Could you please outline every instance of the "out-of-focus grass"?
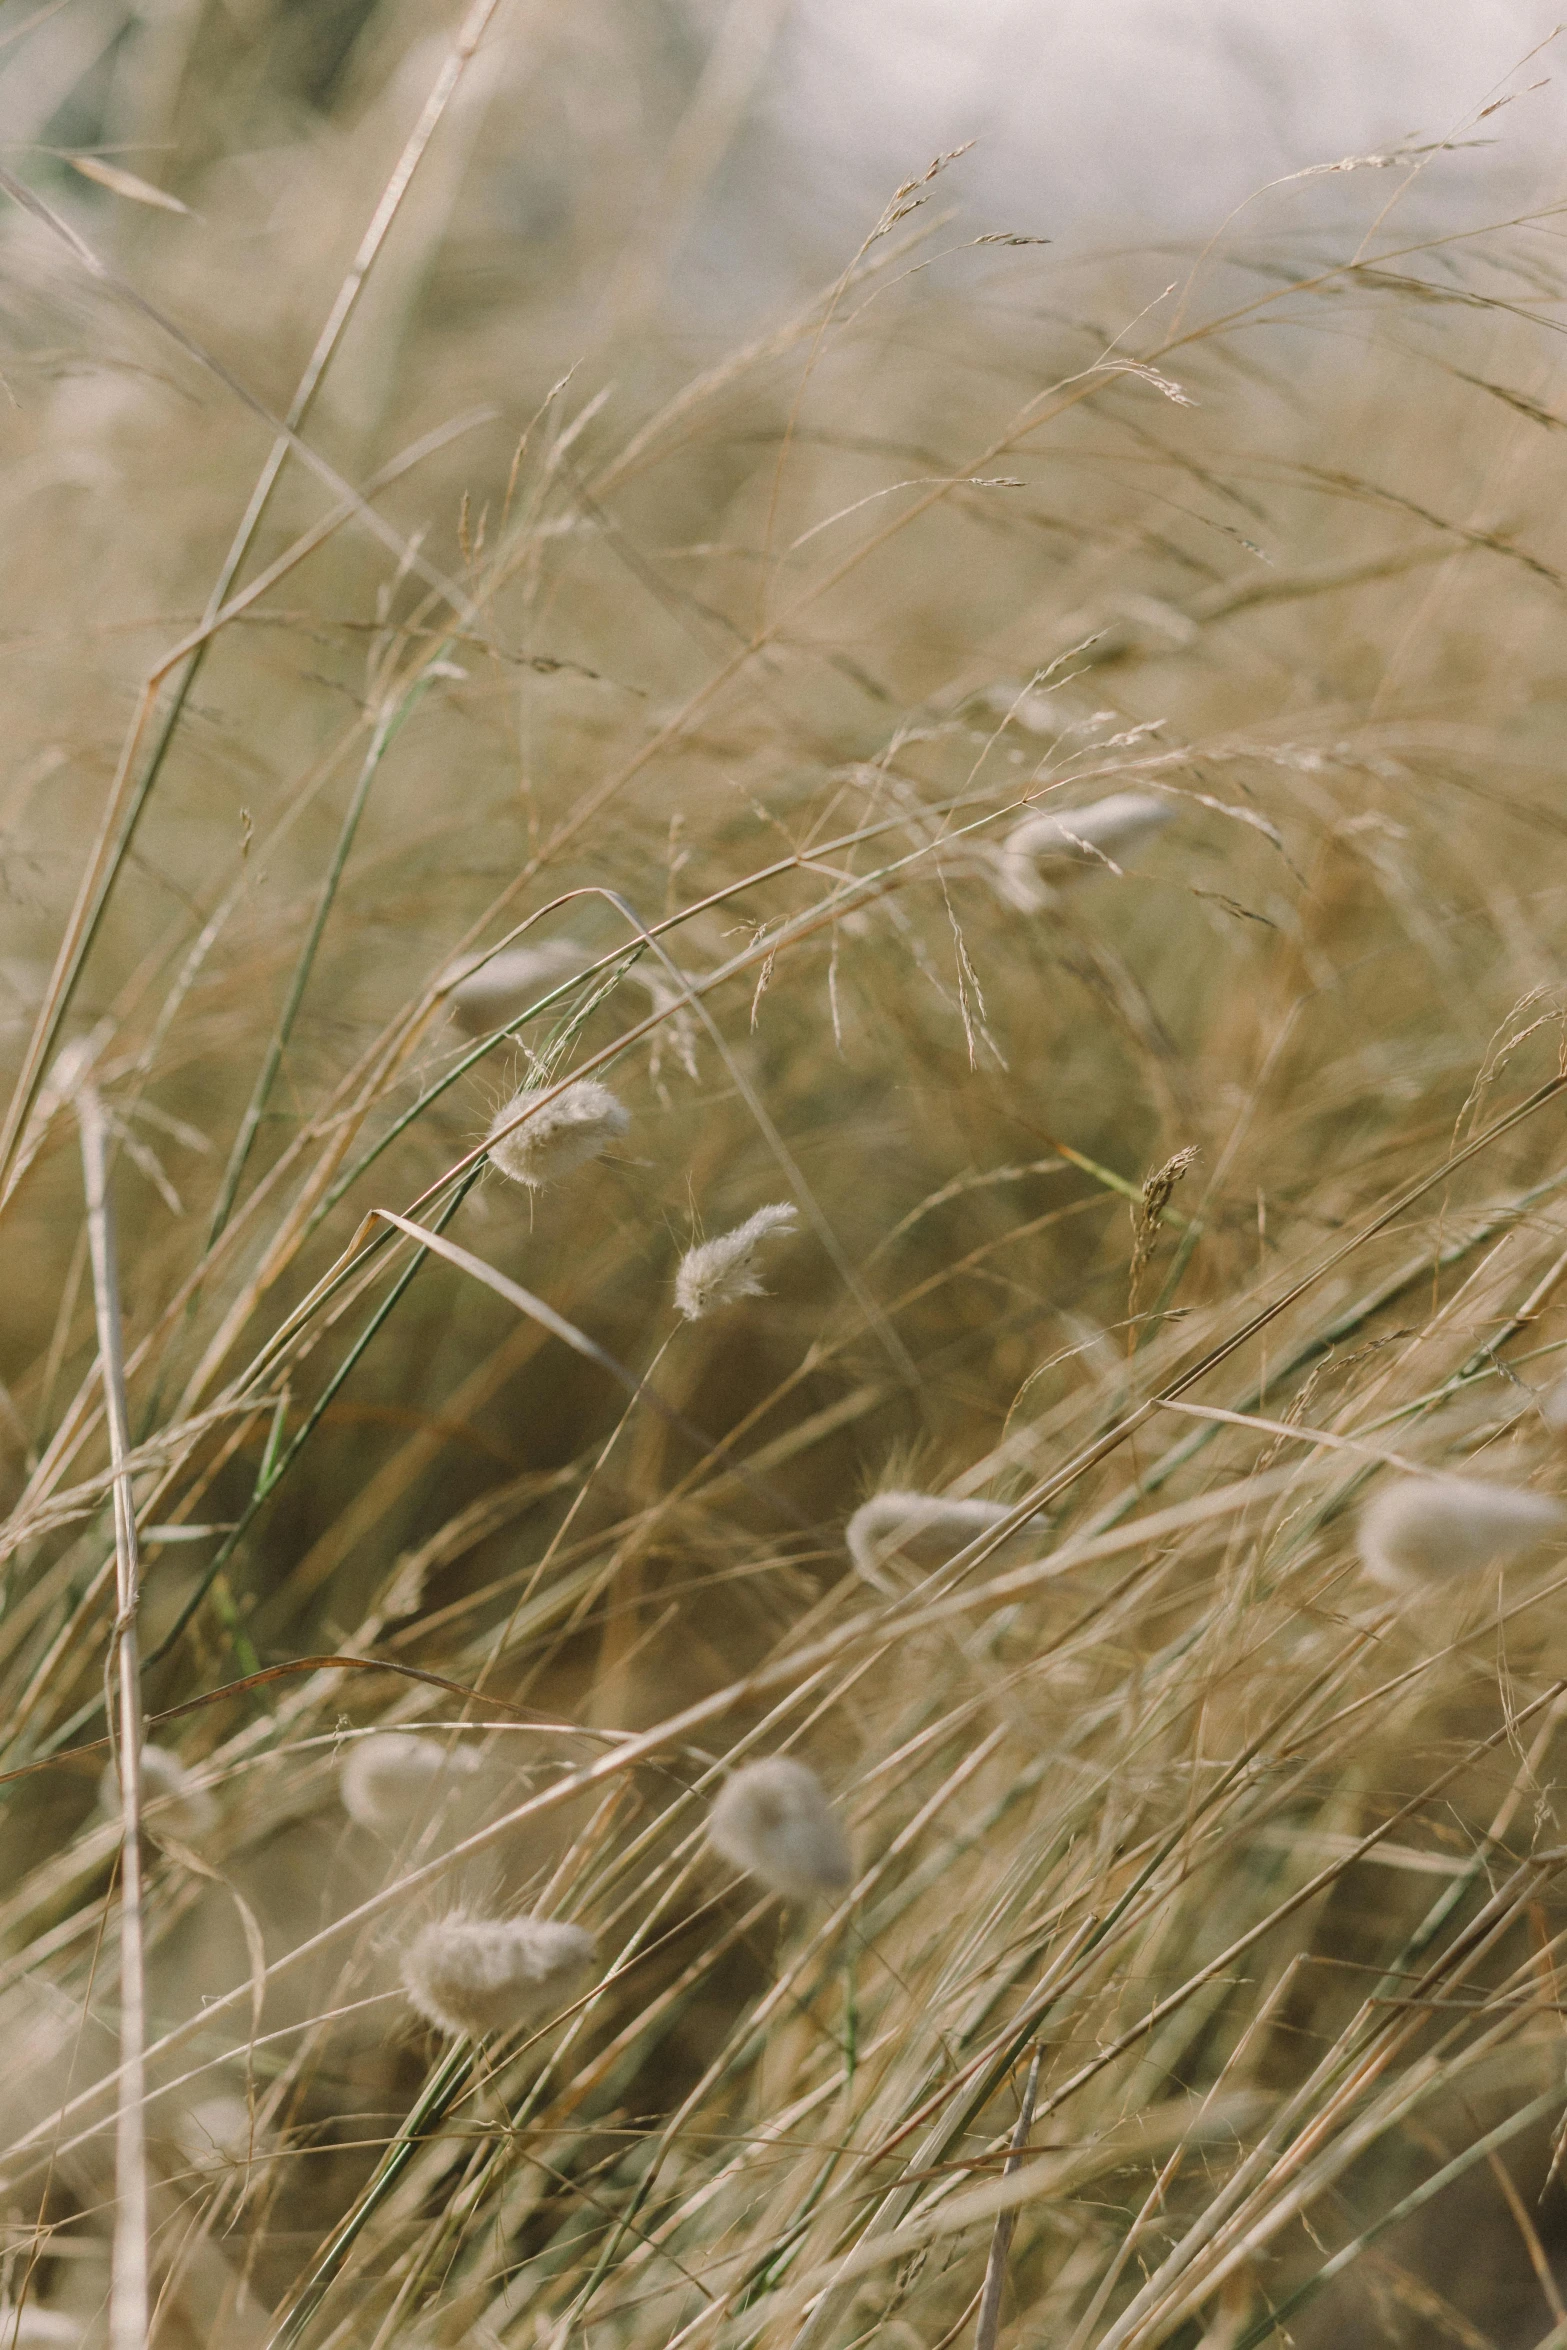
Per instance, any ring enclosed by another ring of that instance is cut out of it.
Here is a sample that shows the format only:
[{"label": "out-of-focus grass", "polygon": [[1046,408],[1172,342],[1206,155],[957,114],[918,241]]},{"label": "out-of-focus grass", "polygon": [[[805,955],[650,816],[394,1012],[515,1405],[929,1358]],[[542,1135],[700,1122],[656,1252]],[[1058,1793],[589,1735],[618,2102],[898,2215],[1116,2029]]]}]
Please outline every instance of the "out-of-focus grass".
[{"label": "out-of-focus grass", "polygon": [[[150,1717],[220,1806],[199,1851],[150,1825],[152,2210],[159,2341],[692,2345],[957,2341],[973,2326],[993,2219],[1015,2209],[1002,2339],[1089,2346],[1547,2337],[1562,2220],[1548,2149],[1561,2115],[1557,1756],[1567,1692],[1556,1555],[1482,1586],[1391,1599],[1358,1571],[1353,1515],[1393,1455],[1557,1490],[1562,1463],[1535,1399],[1557,1377],[1563,1194],[1557,290],[1548,217],[1407,248],[1348,204],[1288,245],[1215,255],[1139,316],[1129,268],[1056,274],[1048,254],[970,246],[957,288],[926,289],[949,179],[908,190],[839,284],[735,354],[692,356],[670,314],[618,330],[614,294],[691,62],[608,10],[556,42],[500,21],[441,120],[312,408],[225,594],[246,604],[200,630],[273,437],[189,341],[281,415],[446,50],[421,15],[381,6],[325,66],[326,13],[197,11],[158,88],[184,219],[13,166],[151,306],[137,309],[36,215],[10,221],[4,1029],[16,1090],[6,1181],[3,1980],[16,2080],[3,2118],[7,2289],[100,2324],[108,2228],[117,1826],[96,1809],[114,1581],[107,1456],[70,1087],[89,1071],[112,1117]],[[598,1936],[600,1980],[547,2030],[443,2053],[400,1999],[399,1950],[454,1901],[570,1917]],[[813,1761],[854,1835],[853,1895],[816,1913],[758,1900],[701,1843],[703,1812],[727,1761],[782,1750]],[[455,1806],[398,1849],[346,1821],[334,1788],[341,1740],[373,1725],[437,1724],[480,1760]],[[624,1143],[532,1200],[474,1155],[517,1082],[598,1074],[632,1113]],[[1021,912],[995,857],[1017,817],[1136,788],[1175,813],[1138,857]],[[1015,1504],[1015,1521],[891,1599],[850,1572],[845,1521],[887,1485]],[[681,1249],[785,1198],[802,1211],[757,1297],[687,1325],[672,1304]],[[588,951],[500,1032],[465,1030],[444,993],[461,959],[520,936]],[[637,1393],[547,1323],[372,1211],[421,1223],[608,1350]],[[588,61],[613,68],[597,183],[569,159]],[[249,2103],[244,2144],[198,2161],[188,2117],[218,2091]],[[570,215],[518,217],[517,173],[556,155]],[[107,143],[114,111],[85,85],[50,145]],[[1031,2050],[1039,2104],[1020,2170],[1000,2175]],[[1156,1229],[1138,1215],[1145,1178],[1195,1151]]]}]

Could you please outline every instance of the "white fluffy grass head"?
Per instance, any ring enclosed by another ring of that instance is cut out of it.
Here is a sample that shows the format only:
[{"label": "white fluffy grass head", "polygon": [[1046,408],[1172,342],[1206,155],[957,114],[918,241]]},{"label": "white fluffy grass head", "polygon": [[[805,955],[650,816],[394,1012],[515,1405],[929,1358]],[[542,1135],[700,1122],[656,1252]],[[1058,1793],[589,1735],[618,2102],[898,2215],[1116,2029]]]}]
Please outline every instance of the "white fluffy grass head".
[{"label": "white fluffy grass head", "polygon": [[1049,904],[1056,888],[1107,871],[1119,872],[1128,859],[1173,818],[1175,811],[1167,800],[1147,793],[1121,792],[1076,809],[1034,813],[1022,819],[1005,838],[1000,859],[1001,892],[1024,911],[1036,911]]},{"label": "white fluffy grass head", "polygon": [[[218,1819],[218,1806],[210,1793],[195,1784],[179,1757],[167,1749],[147,1741],[141,1748],[142,1813],[145,1824],[155,1832],[162,1830],[184,1843],[194,1843],[212,1830]],[[116,1765],[111,1761],[99,1780],[99,1803],[105,1811],[116,1815],[121,1807],[121,1791]],[[0,2334],[0,2350],[5,2340]]]},{"label": "white fluffy grass head", "polygon": [[775,1203],[761,1207],[735,1229],[692,1247],[682,1258],[675,1282],[675,1306],[687,1320],[697,1321],[718,1308],[746,1297],[765,1295],[757,1260],[760,1247],[769,1237],[794,1231],[799,1213],[792,1203]]},{"label": "white fluffy grass head", "polygon": [[[583,974],[603,959],[602,952],[570,938],[557,938],[508,948],[486,959],[467,957],[442,975],[448,1006],[457,1024],[468,1034],[481,1035],[508,1025],[570,980]],[[643,990],[653,1011],[669,1014],[683,1063],[689,1061],[693,1036],[689,1011],[682,1010],[683,992],[660,963],[640,962],[622,970],[623,981]]]},{"label": "white fluffy grass head", "polygon": [[0,2302],[0,2350],[47,2350],[75,2350],[87,2340],[84,2326],[67,2312],[39,2307],[28,2301],[19,2312],[9,2303]]},{"label": "white fluffy grass head", "polygon": [[[218,2174],[250,2159],[261,2150],[262,2136],[246,2099],[234,2091],[225,2091],[208,2096],[181,2112],[176,2123],[176,2138],[181,2152],[192,2168],[207,2174]],[[5,2336],[0,2332],[0,2350],[5,2350]]]},{"label": "white fluffy grass head", "polygon": [[726,1780],[709,1814],[708,1839],[721,1856],[787,1898],[802,1899],[839,1895],[853,1882],[853,1863],[846,1835],[813,1770],[789,1757],[770,1757],[744,1765]]},{"label": "white fluffy grass head", "polygon": [[893,1489],[871,1497],[849,1519],[845,1539],[855,1570],[874,1587],[893,1595],[904,1586],[899,1568],[923,1575],[934,1571],[981,1535],[1012,1515],[1007,1505],[975,1499],[951,1498]]},{"label": "white fluffy grass head", "polygon": [[559,2008],[593,1963],[596,1948],[590,1934],[573,1924],[525,1916],[509,1920],[485,1919],[456,1914],[424,1926],[408,1947],[402,1963],[402,1982],[410,2002],[427,2021],[448,2035],[480,2037]]},{"label": "white fluffy grass head", "polygon": [[512,1181],[536,1189],[569,1174],[598,1155],[629,1128],[630,1115],[610,1090],[593,1079],[578,1079],[551,1097],[551,1087],[522,1087],[497,1114],[490,1128],[488,1156],[493,1164]]},{"label": "white fluffy grass head", "polygon": [[470,1034],[482,1034],[508,1023],[559,986],[584,971],[595,958],[590,950],[571,939],[559,938],[517,945],[481,961],[468,960],[446,975],[448,1004],[457,1023]]},{"label": "white fluffy grass head", "polygon": [[1404,1476],[1385,1486],[1361,1514],[1358,1545],[1364,1566],[1379,1580],[1390,1584],[1467,1574],[1516,1559],[1546,1537],[1567,1528],[1567,1507],[1549,1496],[1456,1475]]},{"label": "white fluffy grass head", "polygon": [[1554,1382],[1538,1399],[1538,1406],[1543,1422],[1552,1434],[1559,1437],[1567,1436],[1567,1375]]},{"label": "white fluffy grass head", "polygon": [[398,1840],[429,1813],[435,1801],[478,1768],[478,1758],[465,1748],[450,1749],[443,1740],[407,1732],[380,1732],[352,1743],[339,1769],[339,1791],[345,1809],[353,1820],[388,1840]]}]

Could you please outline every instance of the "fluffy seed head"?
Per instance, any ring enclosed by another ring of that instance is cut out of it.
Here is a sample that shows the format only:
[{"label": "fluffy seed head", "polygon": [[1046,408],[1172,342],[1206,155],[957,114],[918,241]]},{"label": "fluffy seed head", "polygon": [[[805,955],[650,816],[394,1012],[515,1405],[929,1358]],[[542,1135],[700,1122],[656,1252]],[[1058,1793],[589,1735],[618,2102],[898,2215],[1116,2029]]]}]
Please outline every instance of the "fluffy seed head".
[{"label": "fluffy seed head", "polygon": [[628,1129],[631,1117],[611,1091],[593,1079],[573,1081],[551,1100],[548,1087],[521,1088],[495,1118],[490,1129],[489,1159],[506,1177],[534,1189],[566,1175],[597,1156]]},{"label": "fluffy seed head", "polygon": [[1567,1508],[1549,1496],[1455,1475],[1401,1478],[1383,1488],[1360,1516],[1359,1545],[1362,1562],[1381,1581],[1398,1583],[1408,1578],[1459,1575],[1510,1561],[1567,1524]]},{"label": "fluffy seed head", "polygon": [[339,1771],[339,1789],[344,1808],[357,1823],[390,1840],[399,1840],[426,1812],[445,1781],[448,1788],[456,1776],[469,1776],[477,1767],[477,1757],[465,1749],[449,1750],[442,1741],[405,1732],[382,1732],[353,1743]]},{"label": "fluffy seed head", "polygon": [[1150,794],[1127,792],[1113,794],[1079,809],[1031,814],[1014,827],[1003,844],[1000,865],[1001,891],[1024,911],[1036,911],[1051,902],[1052,890],[1040,880],[1041,867],[1056,887],[1121,865],[1150,837],[1171,821],[1175,812],[1168,801]]},{"label": "fluffy seed head", "polygon": [[1567,1435],[1567,1376],[1555,1382],[1539,1399],[1539,1408],[1543,1421],[1552,1434],[1559,1436]]},{"label": "fluffy seed head", "polygon": [[29,2302],[19,2312],[7,2303],[0,2303],[0,2350],[52,2350],[77,2350],[86,2338],[83,2326],[66,2312],[41,2308]]},{"label": "fluffy seed head", "polygon": [[582,972],[595,959],[590,950],[570,939],[558,938],[516,945],[477,963],[460,966],[456,975],[448,974],[447,1000],[458,1024],[470,1033],[481,1034],[505,1024],[567,980]]},{"label": "fluffy seed head", "polygon": [[[223,2092],[201,2100],[181,2113],[176,2124],[176,2135],[180,2150],[194,2169],[215,2174],[248,2159],[261,2146],[261,2135],[246,2099],[232,2092]],[[4,2350],[5,2336],[0,2331],[0,2350]]]},{"label": "fluffy seed head", "polygon": [[401,1979],[410,2002],[426,2020],[450,2035],[480,2037],[561,2005],[572,1985],[591,1967],[596,1950],[591,1935],[572,1924],[530,1917],[507,1920],[486,1920],[457,1915],[429,1924],[416,1936],[404,1956]]},{"label": "fluffy seed head", "polygon": [[857,1573],[883,1592],[896,1593],[901,1586],[896,1570],[900,1562],[928,1575],[975,1539],[1013,1514],[1006,1505],[981,1500],[941,1497],[905,1491],[886,1491],[872,1497],[853,1514],[846,1529],[846,1543]]},{"label": "fluffy seed head", "polygon": [[727,1779],[712,1808],[707,1831],[710,1843],[727,1860],[787,1897],[803,1899],[843,1893],[853,1881],[853,1863],[843,1827],[828,1803],[818,1778],[806,1765],[787,1757],[770,1757],[743,1766]]},{"label": "fluffy seed head", "polygon": [[[448,1005],[455,1022],[469,1035],[485,1034],[509,1024],[569,980],[584,973],[602,957],[599,951],[567,937],[508,948],[486,959],[466,958],[442,975]],[[622,981],[644,991],[654,1012],[666,1015],[667,1031],[681,1065],[695,1078],[695,1026],[680,989],[661,965],[644,962],[622,968]]]},{"label": "fluffy seed head", "polygon": [[756,1259],[761,1244],[773,1234],[794,1231],[799,1213],[792,1203],[776,1203],[761,1207],[734,1230],[692,1247],[682,1258],[675,1283],[675,1303],[681,1315],[695,1322],[715,1309],[745,1297],[765,1295]]},{"label": "fluffy seed head", "polygon": [[[162,1830],[183,1842],[192,1843],[211,1831],[217,1822],[218,1808],[210,1793],[196,1786],[177,1754],[153,1743],[143,1743],[140,1756],[143,1817],[153,1831]],[[99,1803],[104,1810],[117,1814],[121,1805],[120,1783],[114,1763],[108,1764],[99,1781]]]}]

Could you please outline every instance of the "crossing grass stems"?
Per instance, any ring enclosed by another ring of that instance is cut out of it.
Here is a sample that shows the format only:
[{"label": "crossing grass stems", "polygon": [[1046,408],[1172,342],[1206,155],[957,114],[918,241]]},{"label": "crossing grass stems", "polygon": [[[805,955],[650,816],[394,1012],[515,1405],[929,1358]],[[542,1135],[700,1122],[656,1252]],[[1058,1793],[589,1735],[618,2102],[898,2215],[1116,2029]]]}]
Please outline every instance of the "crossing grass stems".
[{"label": "crossing grass stems", "polygon": [[[290,116],[261,157],[283,215],[344,221],[351,256],[258,238],[237,279],[212,257],[248,216],[238,127],[200,164],[178,142],[220,53],[195,43],[174,83],[173,215],[111,179],[68,206],[42,164],[7,232],[34,305],[13,318],[19,505],[9,611],[6,1048],[0,1999],[12,2086],[0,2127],[0,2293],[16,2339],[187,2343],[671,2347],[1059,2342],[1074,2350],[1561,2336],[1563,1827],[1564,831],[1556,784],[1563,541],[1551,213],[1431,233],[1341,175],[1283,230],[1247,221],[1199,259],[1071,261],[948,218],[961,158],[909,182],[831,287],[720,355],[595,309],[636,199],[633,137],[555,278],[482,300],[514,122],[556,101],[522,22],[480,5],[428,50],[389,0],[368,10],[330,121]],[[607,7],[561,41],[631,41]]]}]

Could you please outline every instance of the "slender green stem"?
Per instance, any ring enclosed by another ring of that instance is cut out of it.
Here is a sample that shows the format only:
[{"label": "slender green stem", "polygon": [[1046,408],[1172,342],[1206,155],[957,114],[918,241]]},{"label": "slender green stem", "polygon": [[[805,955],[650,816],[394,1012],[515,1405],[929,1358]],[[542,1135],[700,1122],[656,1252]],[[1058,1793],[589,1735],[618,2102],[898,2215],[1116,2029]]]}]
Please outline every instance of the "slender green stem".
[{"label": "slender green stem", "polygon": [[306,994],[324,933],[373,782],[386,751],[418,695],[417,683],[411,695],[377,722],[353,791],[304,945],[297,960],[282,1013],[272,1035],[250,1099],[236,1135],[209,1227],[206,1246],[211,1249],[229,1220],[244,1170]]},{"label": "slender green stem", "polygon": [[1343,2247],[1286,2300],[1251,2327],[1234,2346],[1234,2350],[1252,2350],[1280,2333],[1289,2318],[1353,2263],[1380,2236],[1434,2200],[1449,2186],[1497,2149],[1561,2108],[1561,2090],[1553,2089],[1542,2094],[1465,2149]]},{"label": "slender green stem", "polygon": [[[291,1468],[341,1388],[400,1301],[429,1253],[419,1249],[325,1388],[294,1438],[274,1461],[271,1475],[264,1484],[259,1477],[248,1503],[191,1592],[172,1626],[143,1662],[144,1673],[163,1661],[172,1651],[220,1575],[225,1570],[263,1506]],[[65,1745],[102,1710],[103,1699],[97,1696],[60,1726],[39,1751],[50,1754]],[[433,1229],[440,1232],[451,1218],[478,1174],[476,1168],[462,1181]]]},{"label": "slender green stem", "polygon": [[463,2039],[446,2052],[435,2067],[354,2205],[333,2232],[291,2308],[269,2338],[266,2350],[290,2350],[302,2337],[363,2230],[432,2131],[443,2120],[467,2084],[474,2068],[476,2052],[473,2042]]}]

